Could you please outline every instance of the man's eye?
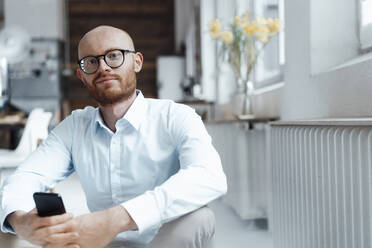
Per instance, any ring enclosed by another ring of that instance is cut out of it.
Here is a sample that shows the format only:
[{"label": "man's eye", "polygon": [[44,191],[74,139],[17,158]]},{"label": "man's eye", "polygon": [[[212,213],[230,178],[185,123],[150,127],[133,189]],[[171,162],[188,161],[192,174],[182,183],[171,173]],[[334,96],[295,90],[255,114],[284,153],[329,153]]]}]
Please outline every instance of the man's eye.
[{"label": "man's eye", "polygon": [[97,63],[97,60],[94,58],[90,59],[86,62],[90,65],[93,65]]},{"label": "man's eye", "polygon": [[121,54],[119,53],[121,52],[113,52],[109,54],[108,53],[108,58],[111,59],[115,59],[119,58]]}]

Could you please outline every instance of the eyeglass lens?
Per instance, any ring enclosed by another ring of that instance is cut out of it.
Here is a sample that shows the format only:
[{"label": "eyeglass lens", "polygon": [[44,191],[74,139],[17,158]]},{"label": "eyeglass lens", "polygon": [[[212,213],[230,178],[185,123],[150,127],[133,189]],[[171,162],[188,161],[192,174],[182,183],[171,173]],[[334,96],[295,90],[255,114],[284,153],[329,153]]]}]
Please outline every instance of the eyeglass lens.
[{"label": "eyeglass lens", "polygon": [[[111,51],[110,51],[104,55],[104,60],[106,64],[112,68],[116,68],[121,66],[123,64],[124,60],[124,55],[122,51],[120,50],[113,50]],[[95,73],[99,66],[99,62],[97,57],[92,56],[88,56],[82,60],[80,65],[82,70],[86,73]]]}]

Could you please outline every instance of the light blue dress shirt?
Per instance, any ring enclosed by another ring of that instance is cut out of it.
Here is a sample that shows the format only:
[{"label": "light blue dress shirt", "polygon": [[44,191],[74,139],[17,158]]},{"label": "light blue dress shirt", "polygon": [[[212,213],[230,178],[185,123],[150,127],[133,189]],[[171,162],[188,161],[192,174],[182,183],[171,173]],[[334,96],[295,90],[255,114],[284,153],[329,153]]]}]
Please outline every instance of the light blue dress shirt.
[{"label": "light blue dress shirt", "polygon": [[42,144],[17,170],[14,175],[8,178],[2,191],[0,222],[2,231],[12,232],[11,228],[4,223],[6,216],[17,210],[30,211],[35,206],[31,195],[37,191],[46,191],[75,171],[86,195],[88,208],[92,211],[102,210],[121,204],[129,213],[138,226],[138,230],[120,233],[114,240],[130,247],[142,247],[153,239],[161,225],[205,205],[225,193],[227,189],[226,180],[218,154],[212,145],[211,140],[199,116],[190,107],[167,100],[150,99],[144,98],[141,92],[137,90],[137,97],[122,119],[117,121],[115,134],[105,125],[98,108],[88,107],[82,110],[76,110],[56,127]]}]

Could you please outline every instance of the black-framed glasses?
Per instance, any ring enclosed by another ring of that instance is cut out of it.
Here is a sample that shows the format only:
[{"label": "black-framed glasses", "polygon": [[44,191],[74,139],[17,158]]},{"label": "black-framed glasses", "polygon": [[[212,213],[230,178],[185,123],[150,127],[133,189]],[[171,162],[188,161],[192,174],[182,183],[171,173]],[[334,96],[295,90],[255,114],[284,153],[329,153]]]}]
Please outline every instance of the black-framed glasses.
[{"label": "black-framed glasses", "polygon": [[135,51],[122,49],[116,49],[108,51],[104,54],[95,56],[91,55],[84,57],[78,61],[79,66],[82,71],[87,74],[92,74],[96,72],[98,70],[99,66],[99,57],[103,57],[105,62],[109,67],[113,68],[117,68],[121,66],[124,62],[125,58],[125,53],[127,52],[131,53],[135,53]]}]

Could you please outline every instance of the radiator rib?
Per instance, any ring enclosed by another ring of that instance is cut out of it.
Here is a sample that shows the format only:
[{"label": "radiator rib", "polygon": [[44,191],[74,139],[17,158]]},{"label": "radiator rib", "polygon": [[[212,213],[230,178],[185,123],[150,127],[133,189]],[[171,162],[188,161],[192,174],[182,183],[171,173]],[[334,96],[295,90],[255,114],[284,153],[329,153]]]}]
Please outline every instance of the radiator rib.
[{"label": "radiator rib", "polygon": [[372,220],[371,212],[372,206],[372,127],[366,126],[349,126],[273,125],[270,133],[271,143],[272,208],[273,214],[272,229],[275,248],[371,248]]}]

